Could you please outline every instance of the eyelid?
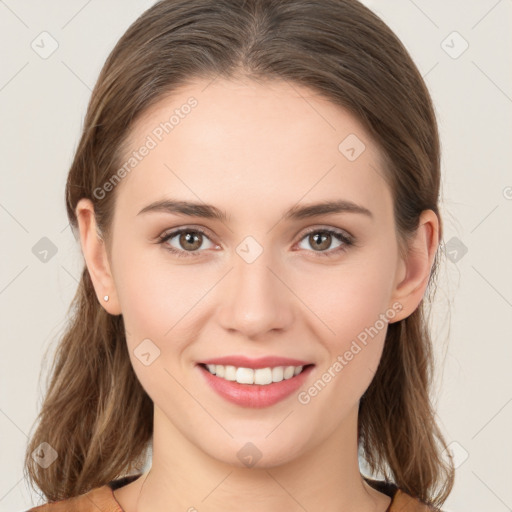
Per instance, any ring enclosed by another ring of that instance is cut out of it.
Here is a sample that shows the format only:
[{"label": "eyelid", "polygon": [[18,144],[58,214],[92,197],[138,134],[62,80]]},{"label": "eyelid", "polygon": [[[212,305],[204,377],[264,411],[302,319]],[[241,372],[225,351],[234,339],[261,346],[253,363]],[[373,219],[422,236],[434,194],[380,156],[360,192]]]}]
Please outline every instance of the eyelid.
[{"label": "eyelid", "polygon": [[[338,235],[338,240],[343,244],[336,248],[325,251],[315,251],[311,250],[305,252],[311,252],[321,257],[326,255],[326,257],[335,255],[351,246],[356,246],[355,237],[350,233],[345,230],[331,226],[316,225],[308,227],[304,232],[303,230],[294,246],[301,242],[310,234],[320,232],[326,232],[334,235]],[[184,232],[196,232],[200,233],[210,240],[210,242],[218,247],[221,245],[214,242],[207,229],[199,226],[188,225],[178,227],[165,230],[162,234],[157,237],[157,243],[164,244],[169,240]],[[195,251],[186,251],[174,248],[168,244],[165,249],[178,256],[189,257],[199,257],[206,249]]]},{"label": "eyelid", "polygon": [[[175,235],[184,230],[197,231],[203,234],[209,238],[216,238],[211,235],[208,229],[201,226],[190,225],[187,225],[174,228],[170,228],[166,230],[156,238],[159,240],[163,239],[172,234]],[[313,232],[324,230],[327,231],[332,231],[345,236],[349,239],[354,240],[354,236],[345,229],[337,228],[333,226],[325,225],[315,225],[307,228],[303,231],[298,239],[298,241],[302,240],[305,236]]]},{"label": "eyelid", "polygon": [[[213,240],[215,237],[211,235],[207,229],[202,227],[190,225],[184,226],[168,229],[161,234],[157,238],[157,243],[164,243],[180,234],[184,232],[196,232],[201,234],[205,236],[213,245],[218,246],[220,245]],[[189,255],[198,254],[204,251],[194,251],[192,252],[188,251]],[[178,248],[176,251],[181,252]],[[176,248],[172,248],[171,251]]]},{"label": "eyelid", "polygon": [[347,231],[343,229],[332,226],[324,225],[317,225],[311,227],[305,228],[307,229],[300,234],[299,241],[300,241],[306,236],[312,233],[317,232],[323,231],[336,233],[346,238],[352,242],[356,239],[352,234]]},{"label": "eyelid", "polygon": [[198,232],[205,235],[210,239],[214,237],[208,229],[201,226],[189,225],[185,225],[167,229],[163,232],[157,237],[160,240],[168,237],[171,235],[175,235],[181,232],[185,231]]}]

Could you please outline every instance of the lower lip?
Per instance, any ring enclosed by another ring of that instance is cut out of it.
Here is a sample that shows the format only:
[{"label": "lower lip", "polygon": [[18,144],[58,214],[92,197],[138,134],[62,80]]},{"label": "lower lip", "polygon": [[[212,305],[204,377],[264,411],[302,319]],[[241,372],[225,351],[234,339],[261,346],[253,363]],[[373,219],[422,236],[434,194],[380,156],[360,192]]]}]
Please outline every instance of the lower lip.
[{"label": "lower lip", "polygon": [[307,367],[299,374],[289,379],[284,380],[266,385],[261,385],[241,384],[235,381],[229,381],[211,374],[207,369],[200,365],[197,365],[209,385],[222,397],[230,402],[243,407],[260,408],[271,406],[286,398],[296,391],[302,385],[312,369],[313,365]]}]

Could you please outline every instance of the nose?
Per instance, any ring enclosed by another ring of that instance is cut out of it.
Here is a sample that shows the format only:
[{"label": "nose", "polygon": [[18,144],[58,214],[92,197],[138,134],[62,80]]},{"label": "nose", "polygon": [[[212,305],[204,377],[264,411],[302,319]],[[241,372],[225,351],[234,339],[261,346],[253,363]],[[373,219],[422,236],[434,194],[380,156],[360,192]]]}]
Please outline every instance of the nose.
[{"label": "nose", "polygon": [[256,260],[250,264],[236,254],[234,258],[234,267],[225,279],[222,287],[219,291],[219,299],[220,305],[217,311],[219,324],[226,330],[239,333],[245,337],[253,339],[265,337],[271,331],[287,330],[293,323],[294,315],[293,307],[294,295],[286,285],[286,277],[280,266],[271,261],[270,254],[264,251]]}]

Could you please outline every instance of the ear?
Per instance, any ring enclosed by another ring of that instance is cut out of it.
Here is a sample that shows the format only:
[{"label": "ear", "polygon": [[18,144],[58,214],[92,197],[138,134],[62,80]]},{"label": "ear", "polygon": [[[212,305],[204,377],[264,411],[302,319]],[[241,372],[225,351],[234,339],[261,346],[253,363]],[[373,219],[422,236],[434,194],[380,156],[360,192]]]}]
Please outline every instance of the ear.
[{"label": "ear", "polygon": [[[82,252],[99,302],[107,312],[113,315],[119,315],[121,312],[109,261],[107,253],[106,245],[99,233],[95,218],[94,207],[92,203],[89,199],[81,198],[78,203],[75,211],[78,222]],[[103,299],[107,294],[109,298],[107,302]]]},{"label": "ear", "polygon": [[403,307],[392,321],[395,322],[407,317],[416,310],[424,296],[434,259],[439,243],[439,219],[433,210],[424,210],[420,216],[417,230],[409,240],[405,258],[400,257],[397,268],[396,277],[391,303],[399,302]]}]

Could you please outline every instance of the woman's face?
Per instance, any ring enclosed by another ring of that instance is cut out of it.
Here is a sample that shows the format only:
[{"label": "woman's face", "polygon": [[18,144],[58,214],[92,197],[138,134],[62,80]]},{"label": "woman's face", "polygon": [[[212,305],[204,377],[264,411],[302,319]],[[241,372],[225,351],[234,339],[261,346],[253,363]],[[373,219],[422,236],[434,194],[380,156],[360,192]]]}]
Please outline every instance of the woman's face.
[{"label": "woman's face", "polygon": [[[383,348],[387,320],[394,321],[406,316],[395,294],[398,283],[405,277],[405,267],[399,257],[391,196],[375,144],[353,116],[303,87],[279,82],[268,83],[215,81],[190,85],[156,105],[136,123],[117,190],[110,261],[114,287],[113,298],[123,316],[131,360],[138,378],[154,403],[160,423],[157,429],[169,436],[181,436],[216,459],[240,466],[244,463],[240,454],[263,455],[260,466],[287,462],[332,437],[353,435],[358,402],[375,374]],[[287,375],[274,367],[309,365],[306,372],[274,384],[241,384],[209,373],[201,363],[228,357],[246,357],[249,361],[224,361],[225,377],[233,378],[233,371],[225,366],[257,367],[253,359],[268,357],[298,360],[261,362],[272,369],[258,372],[234,369],[234,376],[242,381],[258,374],[258,382]]]}]

